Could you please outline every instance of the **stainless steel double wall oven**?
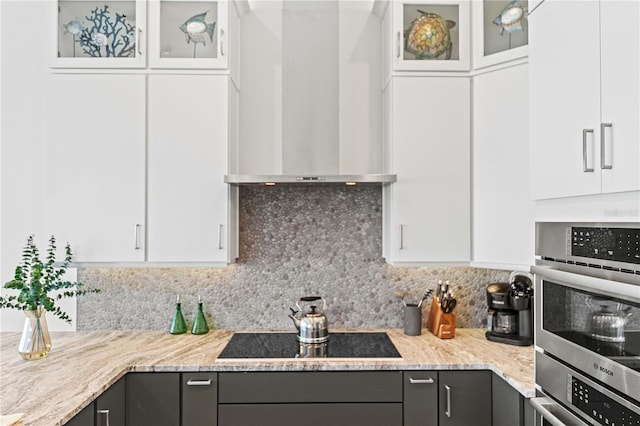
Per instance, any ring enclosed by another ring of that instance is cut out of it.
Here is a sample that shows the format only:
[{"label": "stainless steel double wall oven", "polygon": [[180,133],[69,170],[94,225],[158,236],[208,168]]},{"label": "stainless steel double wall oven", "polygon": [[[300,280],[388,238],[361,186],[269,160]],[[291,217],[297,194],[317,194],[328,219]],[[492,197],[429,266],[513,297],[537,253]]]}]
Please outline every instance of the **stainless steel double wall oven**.
[{"label": "stainless steel double wall oven", "polygon": [[536,265],[531,268],[535,278],[535,302],[536,388],[543,396],[533,399],[532,403],[538,412],[538,424],[632,426],[640,425],[640,223],[544,223],[536,223]]}]

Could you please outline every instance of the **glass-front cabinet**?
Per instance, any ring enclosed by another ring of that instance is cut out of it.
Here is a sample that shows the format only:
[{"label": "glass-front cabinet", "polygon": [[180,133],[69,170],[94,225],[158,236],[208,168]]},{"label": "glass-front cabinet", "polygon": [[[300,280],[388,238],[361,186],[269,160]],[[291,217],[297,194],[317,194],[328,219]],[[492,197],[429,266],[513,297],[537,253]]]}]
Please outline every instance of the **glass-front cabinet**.
[{"label": "glass-front cabinet", "polygon": [[52,67],[69,68],[142,68],[146,66],[145,38],[146,2],[139,0],[59,0],[50,4],[55,14],[55,31]]},{"label": "glass-front cabinet", "polygon": [[227,68],[228,43],[227,39],[228,1],[191,0],[59,0],[50,3],[55,29],[55,45],[52,49],[53,56],[51,64],[53,68],[150,68],[218,69]]},{"label": "glass-front cabinet", "polygon": [[150,67],[155,68],[226,68],[228,63],[227,58],[228,47],[226,34],[228,10],[228,1],[188,0],[149,1],[149,33]]},{"label": "glass-front cabinet", "polygon": [[470,6],[469,1],[452,0],[418,1],[403,0],[392,2],[393,8],[393,68],[397,71],[407,70],[412,71],[465,71],[470,69]]}]

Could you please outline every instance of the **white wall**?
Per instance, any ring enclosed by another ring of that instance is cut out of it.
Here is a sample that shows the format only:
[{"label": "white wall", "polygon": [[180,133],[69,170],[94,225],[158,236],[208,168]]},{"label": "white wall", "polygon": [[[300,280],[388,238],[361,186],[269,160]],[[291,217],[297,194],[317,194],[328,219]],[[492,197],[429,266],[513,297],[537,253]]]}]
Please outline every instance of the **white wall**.
[{"label": "white wall", "polygon": [[[40,247],[45,247],[48,236],[43,235],[44,187],[44,141],[45,131],[44,126],[47,65],[46,60],[51,35],[47,33],[50,17],[43,12],[46,1],[1,0],[0,29],[1,56],[0,73],[1,82],[0,141],[1,148],[0,169],[0,280],[2,285],[13,278],[14,269],[20,260],[21,251],[29,234],[36,234],[36,241]],[[10,310],[0,310],[0,330],[20,330],[25,320],[22,312]],[[66,324],[48,320],[50,330],[69,329]],[[75,312],[75,305],[72,300],[67,300],[72,306]]]}]

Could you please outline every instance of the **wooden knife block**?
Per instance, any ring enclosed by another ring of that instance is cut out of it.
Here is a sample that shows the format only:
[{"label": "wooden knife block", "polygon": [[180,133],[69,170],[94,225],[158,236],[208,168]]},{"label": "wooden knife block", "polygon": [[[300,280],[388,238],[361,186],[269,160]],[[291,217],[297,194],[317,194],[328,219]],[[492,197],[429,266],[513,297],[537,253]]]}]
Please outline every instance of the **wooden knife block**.
[{"label": "wooden knife block", "polygon": [[433,334],[442,339],[446,339],[455,337],[455,315],[451,313],[444,313],[441,308],[439,299],[433,296],[432,302],[427,321],[427,327]]}]

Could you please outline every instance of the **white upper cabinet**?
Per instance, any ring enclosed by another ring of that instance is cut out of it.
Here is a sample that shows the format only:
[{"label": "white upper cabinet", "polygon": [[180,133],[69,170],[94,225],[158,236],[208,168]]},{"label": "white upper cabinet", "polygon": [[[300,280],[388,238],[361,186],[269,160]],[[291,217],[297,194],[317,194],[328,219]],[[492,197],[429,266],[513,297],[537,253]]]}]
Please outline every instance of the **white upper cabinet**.
[{"label": "white upper cabinet", "polygon": [[51,66],[62,68],[144,68],[146,64],[146,18],[147,2],[143,0],[111,0],[107,1],[89,0],[58,0],[44,3],[50,12],[52,25],[51,49],[52,55]]},{"label": "white upper cabinet", "polygon": [[468,71],[470,66],[470,2],[461,0],[414,1],[401,0],[391,0],[392,11],[391,53],[394,71]]},{"label": "white upper cabinet", "polygon": [[640,190],[640,119],[640,101],[638,95],[640,87],[640,38],[637,23],[640,16],[638,2],[591,1],[573,2],[546,0],[530,18],[530,45],[529,49],[530,79],[530,92],[531,195],[535,199],[541,199]]},{"label": "white upper cabinet", "polygon": [[224,176],[227,172],[227,149],[229,133],[227,100],[230,82],[227,76],[205,75],[190,76],[178,75],[149,75],[148,88],[148,153],[147,157],[148,177],[147,193],[148,213],[148,260],[152,262],[190,262],[227,261],[228,185],[224,183]]},{"label": "white upper cabinet", "polygon": [[53,27],[51,67],[59,68],[147,68],[224,69],[228,67],[229,42],[228,37],[228,20],[229,2],[225,0],[212,1],[202,0],[58,0],[45,3],[51,12]]},{"label": "white upper cabinet", "polygon": [[226,68],[228,64],[229,36],[227,29],[228,11],[228,1],[187,0],[151,0],[148,5],[149,11],[149,60],[151,68]]},{"label": "white upper cabinet", "polygon": [[75,75],[67,74],[49,76],[47,99],[46,130],[45,229],[47,234],[53,234],[62,242],[70,242],[74,252],[74,262],[133,262],[144,261],[145,199],[145,75]]},{"label": "white upper cabinet", "polygon": [[388,263],[403,265],[434,263],[465,263],[470,261],[470,168],[470,80],[463,77],[393,77],[385,95],[387,108],[384,115],[389,172],[398,174],[397,183],[384,187],[383,254]]}]

